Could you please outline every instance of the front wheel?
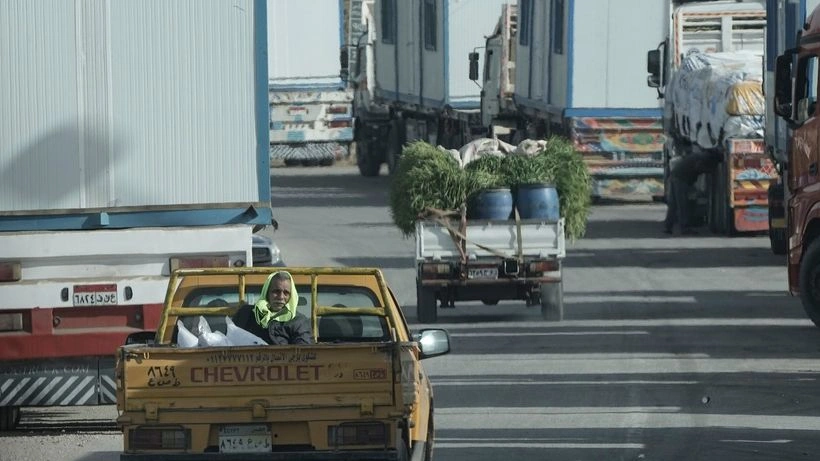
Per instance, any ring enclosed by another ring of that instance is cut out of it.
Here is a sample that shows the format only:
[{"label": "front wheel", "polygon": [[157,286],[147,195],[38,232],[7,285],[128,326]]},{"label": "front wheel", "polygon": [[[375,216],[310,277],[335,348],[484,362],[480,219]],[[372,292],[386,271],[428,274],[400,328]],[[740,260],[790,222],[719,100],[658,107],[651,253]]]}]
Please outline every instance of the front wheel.
[{"label": "front wheel", "polygon": [[559,321],[563,320],[564,311],[563,302],[563,281],[556,283],[548,283],[540,285],[540,298],[542,319],[549,321]]},{"label": "front wheel", "polygon": [[435,292],[430,288],[422,286],[421,281],[417,280],[417,317],[420,323],[435,323],[437,320],[437,301]]},{"label": "front wheel", "polygon": [[820,327],[820,239],[815,239],[808,247],[804,255],[800,266],[799,277],[799,291],[802,304],[804,309],[808,316],[815,325]]},{"label": "front wheel", "polygon": [[373,149],[370,142],[366,141],[357,142],[357,150],[356,154],[357,158],[357,165],[361,175],[365,177],[375,177],[379,175],[382,162],[380,158],[376,158],[375,149]]},{"label": "front wheel", "polygon": [[9,431],[15,429],[20,421],[21,417],[20,407],[14,406],[2,406],[0,409],[0,432],[5,431]]}]

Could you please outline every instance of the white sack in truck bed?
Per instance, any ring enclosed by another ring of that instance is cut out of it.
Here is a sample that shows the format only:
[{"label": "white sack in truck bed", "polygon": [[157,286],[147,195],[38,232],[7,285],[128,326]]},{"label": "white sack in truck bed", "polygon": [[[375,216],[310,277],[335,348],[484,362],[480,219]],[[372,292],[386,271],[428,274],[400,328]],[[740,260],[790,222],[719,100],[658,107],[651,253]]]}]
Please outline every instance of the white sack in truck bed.
[{"label": "white sack in truck bed", "polygon": [[667,87],[666,117],[672,117],[675,128],[681,137],[706,148],[715,147],[725,139],[733,137],[748,137],[757,138],[763,136],[765,105],[762,89],[762,55],[744,51],[714,53],[695,53],[684,59],[679,70],[672,78]]}]

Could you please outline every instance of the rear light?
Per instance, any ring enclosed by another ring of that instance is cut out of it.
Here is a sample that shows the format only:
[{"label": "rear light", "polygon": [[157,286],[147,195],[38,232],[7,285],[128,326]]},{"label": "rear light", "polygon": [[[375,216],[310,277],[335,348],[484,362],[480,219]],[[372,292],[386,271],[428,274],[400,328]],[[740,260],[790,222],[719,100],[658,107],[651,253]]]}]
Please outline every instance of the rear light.
[{"label": "rear light", "polygon": [[182,450],[190,448],[190,430],[181,427],[151,428],[143,428],[139,427],[129,430],[129,449],[134,450]]},{"label": "rear light", "polygon": [[21,280],[21,262],[2,262],[0,265],[0,282],[13,282]]},{"label": "rear light", "polygon": [[228,256],[195,256],[191,257],[173,257],[169,260],[171,272],[177,269],[192,269],[199,268],[222,267],[228,267],[230,263],[230,260]]},{"label": "rear light", "polygon": [[414,351],[408,347],[402,347],[400,356],[401,366],[401,382],[403,403],[406,405],[412,405],[416,402],[417,398],[416,394],[419,383],[417,379],[418,375],[416,368],[417,362]]},{"label": "rear light", "polygon": [[528,272],[533,273],[537,273],[550,272],[559,270],[559,266],[557,261],[549,260],[545,260],[541,261],[534,261],[530,262],[528,268]]},{"label": "rear light", "polygon": [[331,128],[340,128],[351,127],[352,125],[350,120],[334,120],[329,122],[328,126]]},{"label": "rear light", "polygon": [[422,263],[422,274],[427,275],[440,275],[447,274],[451,273],[451,266],[447,263]]},{"label": "rear light", "polygon": [[369,422],[365,423],[343,423],[336,426],[328,426],[328,445],[333,446],[370,445],[387,446],[389,441],[387,427],[384,423],[378,422]]},{"label": "rear light", "polygon": [[0,314],[0,332],[7,331],[23,331],[23,313],[6,313],[4,314]]},{"label": "rear light", "polygon": [[341,106],[332,106],[328,108],[327,112],[333,114],[341,114],[349,112],[347,106]]}]

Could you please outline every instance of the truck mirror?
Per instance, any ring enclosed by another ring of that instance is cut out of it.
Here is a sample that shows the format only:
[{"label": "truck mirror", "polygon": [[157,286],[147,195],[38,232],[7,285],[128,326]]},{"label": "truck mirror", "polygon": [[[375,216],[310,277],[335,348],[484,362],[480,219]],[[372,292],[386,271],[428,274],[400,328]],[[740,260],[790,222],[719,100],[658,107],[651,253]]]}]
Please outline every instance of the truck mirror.
[{"label": "truck mirror", "polygon": [[659,48],[654,50],[650,50],[647,54],[647,72],[650,74],[647,78],[647,86],[654,88],[659,88],[661,85],[661,71],[662,67],[661,52]]},{"label": "truck mirror", "polygon": [[419,343],[420,351],[420,359],[422,359],[447,354],[450,350],[449,335],[446,330],[440,329],[425,329],[414,335],[414,339]]},{"label": "truck mirror", "polygon": [[791,120],[793,116],[792,91],[792,76],[793,50],[788,50],[776,58],[775,83],[774,106],[774,112],[779,116],[787,120]]},{"label": "truck mirror", "polygon": [[478,75],[479,69],[478,65],[479,55],[477,52],[469,52],[469,79],[473,81],[478,81]]}]

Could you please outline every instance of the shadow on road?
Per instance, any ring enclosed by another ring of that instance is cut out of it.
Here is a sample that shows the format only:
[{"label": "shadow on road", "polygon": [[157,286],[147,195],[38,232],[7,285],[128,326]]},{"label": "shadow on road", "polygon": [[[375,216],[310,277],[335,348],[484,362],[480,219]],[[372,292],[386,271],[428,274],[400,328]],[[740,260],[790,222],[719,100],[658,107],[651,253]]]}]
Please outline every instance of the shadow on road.
[{"label": "shadow on road", "polygon": [[373,178],[355,177],[337,174],[317,175],[278,175],[274,169],[271,176],[272,200],[274,209],[292,207],[319,207],[331,209],[338,207],[388,207],[389,176],[381,176]]},{"label": "shadow on road", "polygon": [[692,247],[668,248],[626,248],[604,249],[568,249],[564,264],[564,268],[606,268],[610,267],[675,268],[757,267],[774,267],[785,272],[786,268],[785,256],[774,255],[768,248],[749,246],[739,247]]}]

